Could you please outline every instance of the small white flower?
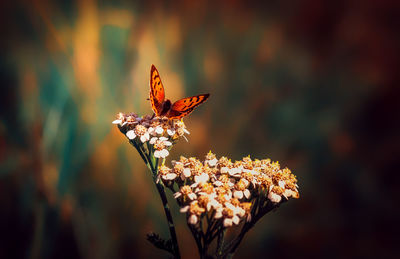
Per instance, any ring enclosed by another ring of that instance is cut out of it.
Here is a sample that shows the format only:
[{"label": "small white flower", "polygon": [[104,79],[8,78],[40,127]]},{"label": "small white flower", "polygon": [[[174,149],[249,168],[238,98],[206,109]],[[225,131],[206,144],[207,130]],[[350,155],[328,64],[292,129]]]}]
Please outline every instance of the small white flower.
[{"label": "small white flower", "polygon": [[168,128],[167,130],[167,134],[170,136],[174,136],[176,133],[175,129],[171,128]]},{"label": "small white flower", "polygon": [[215,157],[214,159],[210,160],[206,160],[206,163],[211,167],[215,167],[217,165],[218,161]]},{"label": "small white flower", "polygon": [[169,181],[174,180],[177,176],[177,174],[175,173],[169,168],[163,165],[159,167],[158,174],[159,172],[158,176],[162,178],[165,181]]},{"label": "small white flower", "polygon": [[127,137],[132,140],[136,138],[138,136],[140,139],[142,143],[143,143],[149,140],[150,138],[150,136],[146,127],[142,125],[136,125],[134,129],[133,130],[129,130],[126,134]]},{"label": "small white flower", "polygon": [[112,124],[119,125],[117,124],[122,124],[125,120],[125,116],[124,114],[120,112],[120,113],[117,114],[117,119],[112,122]]},{"label": "small white flower", "polygon": [[291,197],[298,198],[299,194],[298,196],[298,192],[294,191],[290,189],[285,189],[285,192],[284,190],[283,197],[284,195],[286,199],[287,197],[287,199]]},{"label": "small white flower", "polygon": [[245,214],[245,210],[239,206],[235,206],[232,204],[228,202],[228,203],[225,204],[225,205],[228,209],[232,210],[233,214],[233,215],[237,215],[241,217],[243,217]]},{"label": "small white flower", "polygon": [[169,155],[169,151],[165,149],[161,150],[157,150],[154,152],[154,156],[158,158],[164,158],[168,156]]},{"label": "small white flower", "polygon": [[164,131],[163,127],[160,125],[159,125],[155,127],[150,127],[149,129],[149,133],[154,136],[158,135],[162,135]]},{"label": "small white flower", "polygon": [[269,192],[268,196],[268,200],[269,199],[274,203],[279,203],[281,200],[282,199],[281,196],[273,192]]},{"label": "small white flower", "polygon": [[150,136],[148,132],[145,133],[141,136],[140,137],[141,142],[144,143],[150,139]]},{"label": "small white flower", "polygon": [[155,149],[154,154],[155,157],[160,158],[164,158],[168,156],[169,155],[169,151],[165,148],[172,145],[172,144],[166,137],[162,137],[156,138],[158,137],[152,137],[149,143],[153,145]]}]

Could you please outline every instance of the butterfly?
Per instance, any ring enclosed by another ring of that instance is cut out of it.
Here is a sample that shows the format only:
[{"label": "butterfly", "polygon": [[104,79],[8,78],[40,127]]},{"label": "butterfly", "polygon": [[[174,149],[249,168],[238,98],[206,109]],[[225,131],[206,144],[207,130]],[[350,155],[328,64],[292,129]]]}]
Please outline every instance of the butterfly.
[{"label": "butterfly", "polygon": [[194,96],[181,99],[177,101],[172,104],[170,100],[165,98],[165,93],[163,85],[158,71],[154,65],[152,65],[150,73],[150,99],[153,110],[156,116],[165,116],[170,119],[180,119],[192,112],[196,107],[203,103],[209,98],[209,94],[202,94]]}]

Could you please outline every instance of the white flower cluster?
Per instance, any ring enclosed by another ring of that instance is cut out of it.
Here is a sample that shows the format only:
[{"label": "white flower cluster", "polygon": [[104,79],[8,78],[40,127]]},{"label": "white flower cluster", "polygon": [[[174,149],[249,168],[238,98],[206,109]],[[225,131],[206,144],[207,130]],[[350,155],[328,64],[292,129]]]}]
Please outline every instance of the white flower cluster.
[{"label": "white flower cluster", "polygon": [[206,155],[206,159],[202,162],[195,158],[191,158],[181,157],[179,161],[172,161],[173,168],[169,168],[163,165],[159,169],[159,177],[163,180],[164,184],[172,188],[177,184],[179,189],[174,195],[181,207],[181,212],[187,213],[189,224],[196,224],[201,220],[204,215],[211,215],[214,220],[222,220],[225,228],[237,224],[243,219],[251,220],[254,204],[258,206],[267,202],[277,205],[290,197],[298,199],[299,195],[296,177],[287,168],[281,169],[278,162],[272,162],[268,159],[260,160],[253,160],[248,156],[239,161],[233,162],[225,157],[218,158],[211,152]]},{"label": "white flower cluster", "polygon": [[136,142],[141,145],[148,142],[154,150],[154,156],[158,158],[166,158],[169,154],[169,150],[173,143],[175,141],[181,137],[183,137],[187,140],[184,134],[190,134],[182,120],[170,120],[167,118],[163,118],[146,115],[141,117],[133,113],[127,114],[119,113],[116,120],[111,123],[118,125],[120,131],[126,135],[131,140]]}]

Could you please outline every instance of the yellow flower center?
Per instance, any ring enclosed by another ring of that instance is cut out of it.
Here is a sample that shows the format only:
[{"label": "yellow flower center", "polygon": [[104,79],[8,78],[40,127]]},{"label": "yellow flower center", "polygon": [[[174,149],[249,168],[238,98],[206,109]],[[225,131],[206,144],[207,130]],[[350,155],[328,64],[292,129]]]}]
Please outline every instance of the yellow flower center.
[{"label": "yellow flower center", "polygon": [[205,183],[201,185],[201,190],[206,193],[209,194],[213,193],[214,192],[214,188],[212,184],[210,183]]},{"label": "yellow flower center", "polygon": [[278,195],[282,195],[284,190],[280,187],[279,186],[275,186],[272,188],[272,192]]},{"label": "yellow flower center", "polygon": [[178,163],[174,165],[174,172],[178,174],[178,175],[182,174],[184,169],[184,165],[180,163]]},{"label": "yellow flower center", "polygon": [[165,145],[163,141],[161,140],[156,140],[156,142],[154,144],[154,148],[158,150],[163,150],[165,147]]},{"label": "yellow flower center", "polygon": [[135,128],[135,134],[140,136],[144,135],[147,131],[146,127],[142,125],[137,125]]},{"label": "yellow flower center", "polygon": [[191,193],[192,193],[192,190],[190,186],[186,185],[182,187],[181,188],[181,193],[186,196]]},{"label": "yellow flower center", "polygon": [[236,207],[240,205],[240,201],[236,198],[232,198],[231,200],[231,204],[235,206]]},{"label": "yellow flower center", "polygon": [[159,173],[162,175],[164,175],[170,172],[171,168],[170,170],[167,166],[163,165],[159,167]]},{"label": "yellow flower center", "polygon": [[245,180],[244,182],[242,178],[241,180],[239,180],[236,184],[236,189],[240,191],[242,191],[246,189],[246,185]]},{"label": "yellow flower center", "polygon": [[199,206],[199,205],[197,201],[190,203],[190,206],[189,210],[191,214],[195,214],[199,216],[204,212],[205,212],[205,209]]},{"label": "yellow flower center", "polygon": [[205,206],[206,208],[209,201],[210,200],[208,196],[204,195],[202,195],[198,197],[198,201],[201,206],[205,208]]},{"label": "yellow flower center", "polygon": [[240,207],[246,211],[246,213],[249,213],[251,208],[252,203],[250,202],[244,202],[240,204]]},{"label": "yellow flower center", "polygon": [[233,210],[230,209],[225,207],[223,211],[223,215],[226,217],[231,218],[235,215],[234,214]]}]

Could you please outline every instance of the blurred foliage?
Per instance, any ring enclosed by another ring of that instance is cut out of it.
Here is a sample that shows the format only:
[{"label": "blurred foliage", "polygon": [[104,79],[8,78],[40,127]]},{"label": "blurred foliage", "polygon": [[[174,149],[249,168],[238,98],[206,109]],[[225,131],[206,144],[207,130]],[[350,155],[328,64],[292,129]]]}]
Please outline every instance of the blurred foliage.
[{"label": "blurred foliage", "polygon": [[[398,94],[399,72],[398,2],[394,1],[344,1],[296,0],[249,4],[245,1],[181,1],[176,3],[108,1],[8,1],[1,4],[0,80],[2,88],[0,122],[0,258],[145,258],[166,256],[147,243],[145,235],[153,230],[167,237],[167,228],[160,203],[147,173],[138,156],[111,123],[117,112],[152,113],[147,97],[150,65],[155,64],[160,72],[168,98],[173,100],[198,93],[212,93],[209,101],[184,120],[191,133],[189,143],[179,143],[171,153],[171,160],[181,155],[202,157],[210,150],[237,159],[250,154],[255,157],[269,157],[292,169],[299,179],[301,199],[290,202],[264,220],[248,235],[237,253],[236,258],[349,257],[395,257],[399,232],[398,181],[399,107]],[[184,218],[175,207],[180,245],[184,259],[195,257],[195,244],[185,226]]]}]

